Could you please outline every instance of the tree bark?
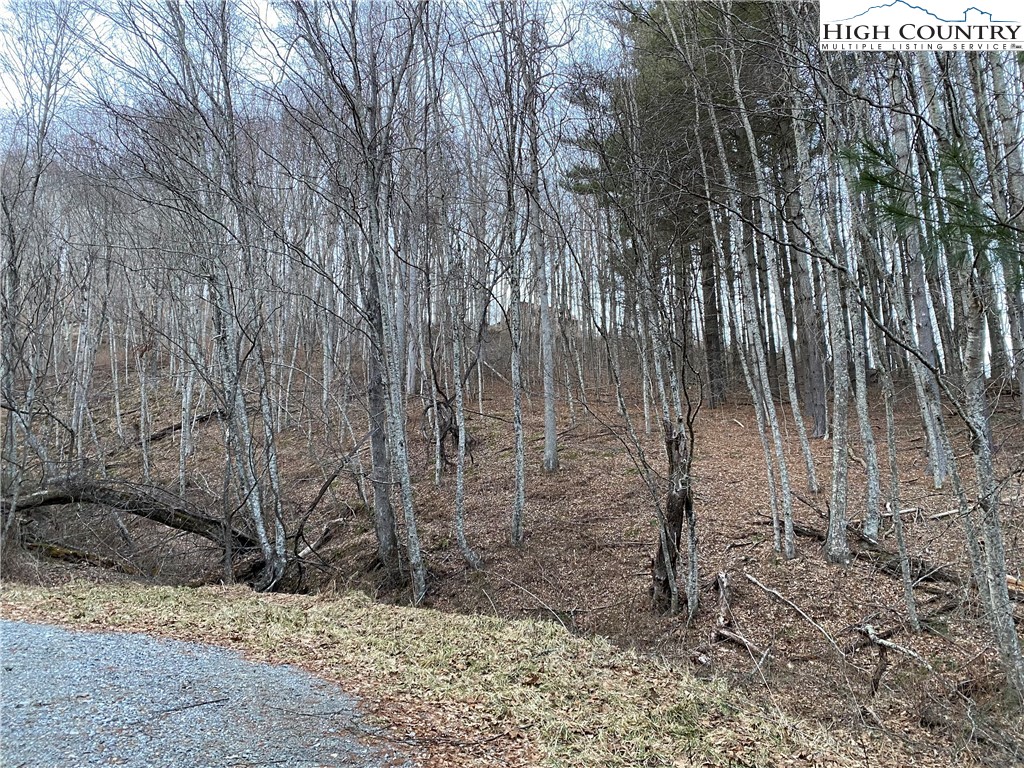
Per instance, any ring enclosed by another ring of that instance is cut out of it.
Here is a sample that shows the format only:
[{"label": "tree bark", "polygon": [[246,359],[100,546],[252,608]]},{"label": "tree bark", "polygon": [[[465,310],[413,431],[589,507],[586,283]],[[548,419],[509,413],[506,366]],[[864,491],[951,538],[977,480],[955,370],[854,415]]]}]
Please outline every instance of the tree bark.
[{"label": "tree bark", "polygon": [[[688,524],[689,530],[693,531],[693,502],[689,470],[688,438],[683,428],[675,429],[666,420],[663,425],[669,470],[669,490],[665,504],[665,511],[660,524],[659,545],[652,566],[652,596],[655,609],[663,613],[674,611],[672,582],[678,572],[679,553],[684,522]],[[688,577],[687,600],[688,614],[692,617],[696,612],[696,591],[690,586],[696,584],[696,576]],[[695,571],[696,564],[691,556],[691,571]]]},{"label": "tree bark", "polygon": [[[914,222],[906,228],[907,248],[905,263],[910,276],[911,302],[918,352],[928,370],[920,373],[926,401],[923,405],[923,416],[926,421],[926,433],[929,438],[929,455],[935,488],[941,487],[948,473],[946,456],[935,438],[935,411],[940,400],[935,375],[939,365],[934,326],[931,319],[929,291],[924,262],[925,256],[918,223]],[[917,205],[911,179],[915,178],[907,114],[900,113],[893,116],[893,138],[896,155],[897,169],[908,188],[903,194],[908,215],[917,217]],[[893,66],[890,78],[893,102],[902,108],[914,110],[908,101],[902,78],[905,66],[901,54],[893,57]]]},{"label": "tree bark", "polygon": [[56,482],[42,489],[21,495],[18,499],[0,498],[0,508],[6,514],[25,512],[47,507],[75,504],[90,504],[108,507],[149,519],[167,526],[203,537],[221,546],[229,544],[233,551],[256,549],[261,546],[258,540],[227,525],[224,521],[206,516],[191,507],[185,500],[158,489],[150,489],[129,484],[116,484],[108,482],[71,479],[63,482]]}]

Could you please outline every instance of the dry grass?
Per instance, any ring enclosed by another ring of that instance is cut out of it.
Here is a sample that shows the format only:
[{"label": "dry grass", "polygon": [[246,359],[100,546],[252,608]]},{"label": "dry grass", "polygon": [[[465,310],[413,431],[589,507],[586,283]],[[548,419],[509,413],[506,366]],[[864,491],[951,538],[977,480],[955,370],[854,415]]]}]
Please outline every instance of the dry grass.
[{"label": "dry grass", "polygon": [[659,766],[908,765],[915,760],[893,743],[854,743],[834,737],[819,726],[788,719],[736,701],[722,686],[695,679],[683,670],[617,648],[599,638],[578,638],[551,622],[505,621],[489,617],[448,615],[426,610],[376,604],[359,592],[329,598],[255,594],[243,588],[181,588],[71,584],[55,589],[7,585],[0,594],[3,617],[56,623],[79,628],[145,632],[179,639],[200,640],[239,649],[254,658],[298,665],[341,683],[362,697],[388,727],[389,739],[406,743],[425,765]]}]

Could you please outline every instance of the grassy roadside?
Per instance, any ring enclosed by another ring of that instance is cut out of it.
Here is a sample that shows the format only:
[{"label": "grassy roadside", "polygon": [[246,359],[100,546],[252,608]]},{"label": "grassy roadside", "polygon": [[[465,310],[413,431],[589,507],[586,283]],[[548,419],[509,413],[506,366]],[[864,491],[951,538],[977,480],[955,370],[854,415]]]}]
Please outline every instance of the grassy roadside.
[{"label": "grassy roadside", "polygon": [[852,737],[738,703],[722,686],[694,679],[684,671],[616,648],[599,638],[579,638],[550,623],[443,614],[428,610],[376,604],[360,593],[326,597],[258,595],[242,588],[160,588],[74,584],[52,589],[7,584],[0,592],[0,613],[5,618],[38,621],[83,628],[140,632],[237,648],[252,658],[295,664],[338,682],[362,698],[385,726],[388,739],[401,742],[427,765],[535,765],[593,768],[599,766],[874,766],[914,764],[915,760],[890,739]]}]

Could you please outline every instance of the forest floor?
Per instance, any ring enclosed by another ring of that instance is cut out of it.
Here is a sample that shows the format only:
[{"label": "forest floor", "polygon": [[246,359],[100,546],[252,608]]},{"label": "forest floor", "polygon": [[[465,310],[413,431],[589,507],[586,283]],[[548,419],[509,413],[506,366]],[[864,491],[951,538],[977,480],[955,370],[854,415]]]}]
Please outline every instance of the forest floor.
[{"label": "forest floor", "polygon": [[[796,558],[787,562],[774,551],[763,454],[749,400],[739,397],[720,409],[702,411],[698,421],[694,469],[701,577],[701,609],[695,621],[653,614],[648,593],[651,561],[656,547],[654,501],[645,489],[610,392],[590,391],[590,408],[560,411],[560,471],[551,475],[542,471],[542,404],[539,396],[527,403],[527,540],[521,548],[509,544],[513,454],[509,397],[494,386],[483,403],[486,415],[472,414],[469,431],[478,442],[467,470],[466,529],[469,542],[486,563],[481,571],[467,567],[453,533],[453,469],[435,486],[431,443],[419,434],[411,436],[419,528],[430,573],[428,606],[441,614],[548,622],[563,633],[607,638],[615,647],[728,688],[730,700],[751,702],[783,723],[813,723],[875,765],[887,753],[900,765],[1024,765],[1024,722],[1007,707],[1002,680],[976,597],[967,586],[922,581],[915,594],[928,631],[910,632],[900,580],[879,568],[877,560],[855,558],[847,567],[826,564],[819,540],[798,536]],[[902,476],[901,504],[910,552],[949,573],[968,576],[964,530],[951,489],[935,490],[928,476],[922,436],[910,407],[901,414],[897,440]],[[403,595],[381,588],[369,566],[373,551],[372,526],[349,474],[343,472],[305,526],[309,541],[328,528],[334,533],[319,566],[307,569],[300,590],[320,593],[358,589],[383,602],[401,602]],[[115,555],[149,574],[143,581],[177,584],[217,581],[214,553],[142,521],[125,520],[135,540],[133,556]],[[1011,574],[1024,578],[1023,430],[1015,402],[994,415],[997,451],[1003,477],[1004,529]],[[282,435],[282,471],[289,508],[304,512],[348,448],[297,427]],[[810,494],[791,415],[780,409],[798,522],[823,531],[829,493]],[[216,500],[218,467],[224,467],[217,424],[205,426],[191,482]],[[21,580],[54,584],[73,578],[128,581],[106,570],[36,562],[22,568]],[[99,511],[61,520],[59,533],[91,536],[91,549],[118,548],[108,514]],[[172,439],[153,445],[154,480],[176,485],[178,449]],[[718,636],[719,598],[715,585],[720,571],[730,577],[731,632],[748,640],[748,646]],[[864,476],[859,439],[852,437],[850,510],[856,527]],[[665,472],[664,445],[656,427],[648,436],[637,423],[647,457],[658,471]],[[831,445],[827,440],[812,441],[821,488],[830,488]],[[884,411],[872,412],[881,465],[885,468]],[[865,624],[894,644],[884,651],[863,640]],[[891,517],[885,518],[881,546],[895,550]],[[126,449],[119,472],[129,478],[133,455]],[[967,450],[961,451],[963,475],[971,474]]]},{"label": "forest floor", "polygon": [[[620,644],[690,665],[698,676],[724,676],[739,693],[851,734],[886,734],[922,750],[918,763],[929,753],[998,764],[1024,763],[1024,729],[1003,727],[1002,677],[974,594],[959,585],[921,583],[915,594],[928,632],[910,633],[900,579],[856,558],[845,568],[825,563],[821,541],[798,536],[796,559],[786,562],[774,551],[764,458],[750,401],[703,412],[698,423],[694,470],[701,577],[701,612],[693,623],[652,613],[648,593],[657,538],[652,501],[625,446],[622,422],[608,398],[561,432],[561,472],[548,476],[542,471],[541,402],[536,400],[529,422],[527,541],[521,550],[508,544],[508,518],[512,494],[510,429],[490,418],[475,424],[484,446],[475,452],[467,493],[467,537],[488,565],[481,573],[467,569],[451,539],[451,489],[426,486],[418,498],[429,526],[425,538],[435,577],[432,604],[442,610],[546,618],[577,632],[603,635]],[[936,490],[927,470],[923,436],[912,411],[901,417],[897,438],[901,477],[901,503],[910,553],[964,578],[969,574],[964,531],[951,488]],[[1002,466],[1007,563],[1018,580],[1024,576],[1024,497],[1021,493],[1024,434],[1016,410],[996,414],[998,450]],[[783,414],[796,521],[819,530],[826,529],[831,459],[830,441],[811,441],[822,494],[810,494],[791,415]],[[851,419],[850,510],[855,530],[862,512],[865,475],[855,421]],[[719,605],[715,582],[719,572],[729,574],[731,628],[751,643],[749,648],[716,636]],[[887,633],[902,650],[887,649],[884,660],[856,629],[865,625]],[[656,425],[644,442],[645,456],[663,473],[666,466],[663,440]],[[896,551],[891,517],[885,519],[881,546]],[[884,409],[873,410],[875,435],[885,437]],[[970,476],[969,452],[962,449],[961,473]],[[886,457],[884,438],[877,445],[884,474]],[[1024,605],[1018,604],[1018,626],[1024,622]]]}]

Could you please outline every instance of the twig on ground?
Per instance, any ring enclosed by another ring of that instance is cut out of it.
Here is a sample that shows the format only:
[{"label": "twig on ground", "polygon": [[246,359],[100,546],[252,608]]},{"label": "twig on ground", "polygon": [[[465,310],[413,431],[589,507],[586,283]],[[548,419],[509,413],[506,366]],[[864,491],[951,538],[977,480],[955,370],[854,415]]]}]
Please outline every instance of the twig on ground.
[{"label": "twig on ground", "polygon": [[224,703],[230,700],[227,696],[221,698],[213,699],[175,707],[155,711],[153,714],[164,714],[192,709],[203,706]]},{"label": "twig on ground", "polygon": [[804,611],[800,607],[777,591],[766,586],[751,575],[744,573],[747,580],[754,584],[767,593],[791,607],[813,627],[824,636],[835,649],[840,656],[844,655],[842,650],[834,639],[821,625],[816,622]]},{"label": "twig on ground", "polygon": [[498,575],[502,580],[519,589],[531,597],[557,620],[567,631],[572,632],[572,628],[567,625],[558,611],[553,608],[537,595],[525,587],[506,577]]},{"label": "twig on ground", "polygon": [[871,624],[866,624],[855,629],[865,635],[873,644],[882,648],[888,648],[899,652],[915,660],[931,672],[935,671],[928,661],[911,649],[905,647],[886,639],[882,635],[886,633],[879,634]]}]

